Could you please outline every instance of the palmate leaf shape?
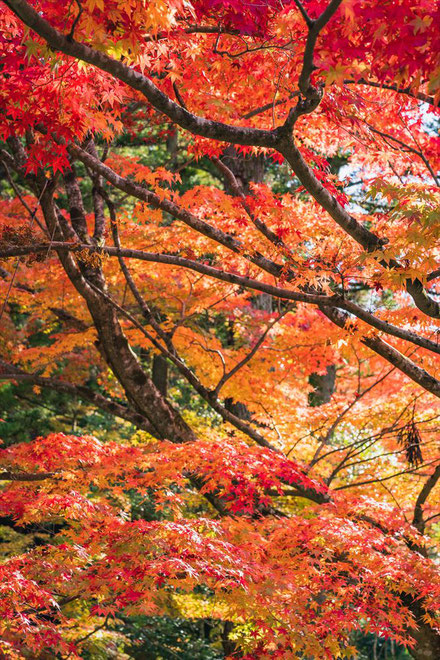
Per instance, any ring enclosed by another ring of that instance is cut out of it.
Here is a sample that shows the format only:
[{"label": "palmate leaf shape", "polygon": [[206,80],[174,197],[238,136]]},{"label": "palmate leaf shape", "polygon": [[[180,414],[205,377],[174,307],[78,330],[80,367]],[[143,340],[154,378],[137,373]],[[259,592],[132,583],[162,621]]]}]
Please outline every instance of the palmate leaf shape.
[{"label": "palmate leaf shape", "polygon": [[[382,512],[380,528],[358,506],[350,515],[348,502],[300,475],[300,470],[282,457],[238,443],[235,449],[232,443],[208,454],[200,441],[186,453],[167,442],[162,450],[102,443],[91,437],[55,435],[3,450],[2,463],[24,480],[34,469],[54,471],[60,481],[55,485],[49,480],[13,482],[1,493],[1,512],[12,512],[19,524],[58,520],[60,541],[4,563],[5,578],[2,584],[2,613],[5,620],[5,639],[18,651],[22,646],[24,628],[28,647],[36,651],[49,645],[64,653],[63,627],[72,624],[58,609],[75,598],[99,600],[90,611],[102,617],[121,611],[156,614],[166,610],[165,594],[171,589],[186,593],[202,583],[212,589],[213,611],[217,605],[238,621],[252,622],[258,632],[252,654],[262,658],[271,646],[281,654],[298,652],[315,653],[319,647],[329,658],[344,648],[345,634],[363,619],[371,630],[410,643],[409,631],[414,624],[398,594],[415,592],[425,599],[427,611],[439,607],[438,572],[435,564],[408,547],[403,539],[411,536],[417,544],[417,532],[402,520],[393,521],[397,511]],[[121,492],[120,483],[143,494],[156,483],[160,503],[160,484],[167,485],[170,499],[173,482],[183,487],[183,472],[188,480],[188,457],[193,449],[192,468],[207,479],[202,490],[223,498],[233,517],[226,514],[220,521],[181,518],[152,522],[128,520],[111,495]],[[262,502],[257,490],[273,492],[277,471],[283,481],[306,490],[316,488],[316,497],[325,494],[328,504],[317,508],[307,519],[299,515],[266,517],[257,511]],[[226,463],[237,473],[238,480],[229,479]],[[86,498],[91,484],[95,485],[92,499]],[[215,451],[223,453],[222,460],[215,460]],[[243,469],[240,456],[246,460],[247,470]],[[96,485],[103,489],[97,498]]]},{"label": "palmate leaf shape", "polygon": [[[170,614],[206,593],[205,615],[234,625],[233,637],[245,658],[349,656],[352,630],[370,631],[406,644],[416,660],[440,657],[438,570],[436,565],[439,465],[438,227],[439,151],[439,2],[400,0],[193,1],[7,0],[0,7],[2,183],[0,203],[1,380],[32,386],[31,402],[48,389],[122,420],[111,442],[103,429],[79,436],[58,433],[1,449],[0,515],[15,529],[51,529],[40,544],[1,563],[2,653],[20,658],[42,655],[51,648],[63,658],[83,657],[83,642],[124,616]],[[68,428],[55,412],[57,428]]]}]

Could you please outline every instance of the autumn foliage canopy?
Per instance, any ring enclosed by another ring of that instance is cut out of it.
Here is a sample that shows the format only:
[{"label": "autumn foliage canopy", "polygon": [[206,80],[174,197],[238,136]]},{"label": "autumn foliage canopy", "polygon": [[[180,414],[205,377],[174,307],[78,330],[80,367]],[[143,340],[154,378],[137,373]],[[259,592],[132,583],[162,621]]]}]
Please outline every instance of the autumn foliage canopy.
[{"label": "autumn foliage canopy", "polygon": [[120,617],[176,615],[225,623],[224,654],[241,658],[352,658],[355,630],[394,640],[418,660],[440,659],[440,577],[438,568],[440,451],[440,288],[440,149],[440,4],[433,0],[88,0],[3,0],[0,7],[1,90],[0,95],[0,387],[27,386],[35,399],[52,390],[116,421],[116,432],[64,428],[20,442],[4,442],[0,449],[0,518],[20,531],[50,530],[41,541],[7,554],[0,564],[0,652],[4,658],[80,658],[98,630],[113,635]]}]

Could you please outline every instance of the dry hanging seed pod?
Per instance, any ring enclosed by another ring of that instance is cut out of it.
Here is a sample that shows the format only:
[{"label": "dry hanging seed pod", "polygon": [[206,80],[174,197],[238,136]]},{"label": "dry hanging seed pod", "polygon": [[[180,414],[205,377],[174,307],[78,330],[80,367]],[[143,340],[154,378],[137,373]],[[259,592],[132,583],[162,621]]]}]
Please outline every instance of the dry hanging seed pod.
[{"label": "dry hanging seed pod", "polygon": [[398,442],[405,450],[407,460],[410,465],[417,466],[423,462],[423,458],[421,450],[421,435],[413,418],[398,434]]}]

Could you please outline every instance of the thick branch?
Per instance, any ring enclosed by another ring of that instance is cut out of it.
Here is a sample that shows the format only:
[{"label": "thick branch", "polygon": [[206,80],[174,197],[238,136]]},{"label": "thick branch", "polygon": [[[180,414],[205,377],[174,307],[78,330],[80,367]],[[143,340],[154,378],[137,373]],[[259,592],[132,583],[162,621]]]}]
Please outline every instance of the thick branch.
[{"label": "thick branch", "polygon": [[[337,295],[333,296],[291,290],[264,283],[252,278],[231,273],[199,262],[175,255],[159,253],[151,253],[140,250],[107,246],[100,248],[86,244],[60,242],[54,241],[49,244],[13,247],[0,250],[0,258],[47,252],[51,248],[60,252],[68,251],[77,252],[87,251],[91,254],[105,254],[112,257],[125,258],[131,258],[154,263],[159,263],[186,268],[215,279],[246,288],[268,294],[277,298],[321,306],[327,308],[338,308],[346,310],[365,322],[383,332],[414,344],[429,351],[440,354],[440,345],[427,338],[410,331],[395,326],[387,321],[379,319],[356,304]],[[141,306],[148,321],[151,322],[151,313],[146,310],[144,302],[137,291],[136,299]]]},{"label": "thick branch", "polygon": [[332,0],[322,14],[315,20],[311,21],[309,17],[305,15],[305,19],[309,29],[303,59],[303,63],[299,81],[299,88],[304,97],[309,100],[319,102],[322,96],[322,91],[313,86],[310,79],[314,69],[313,57],[317,39],[319,34],[335,13],[343,0]]},{"label": "thick branch", "polygon": [[273,446],[259,433],[248,424],[226,409],[217,399],[216,394],[207,389],[200,381],[194,372],[189,368],[185,364],[176,354],[170,352],[164,347],[126,310],[119,305],[112,298],[102,291],[98,291],[117,311],[131,321],[131,322],[158,350],[176,366],[179,371],[192,386],[199,395],[226,421],[230,423],[245,434],[252,439],[258,444],[278,453],[278,450]]},{"label": "thick branch", "polygon": [[[375,352],[395,366],[412,380],[429,392],[440,398],[440,381],[435,378],[404,355],[377,336],[369,337],[365,336],[360,340],[363,344]],[[335,324],[344,329],[348,320],[348,315],[336,309],[321,307],[321,311]]]},{"label": "thick branch", "polygon": [[105,254],[112,256],[138,259],[144,261],[178,266],[192,270],[219,280],[265,293],[288,300],[319,305],[333,305],[333,299],[340,299],[336,297],[290,290],[263,283],[248,277],[238,275],[195,261],[175,255],[156,253],[151,253],[140,250],[107,246],[100,248],[86,244],[61,242],[54,241],[50,244],[42,244],[30,246],[22,246],[0,250],[0,258],[46,252],[50,247],[58,252],[70,251],[75,252],[87,251],[91,254]]},{"label": "thick branch", "polygon": [[[70,280],[80,294],[85,300],[97,331],[100,351],[123,388],[127,398],[135,411],[150,421],[152,435],[160,439],[167,439],[184,442],[195,439],[193,431],[168,401],[164,399],[144,370],[123,332],[114,309],[95,290],[105,290],[105,281],[102,269],[96,266],[83,268],[79,262],[79,268],[70,253],[64,249],[57,249],[58,256]],[[42,196],[41,204],[49,231],[56,233],[58,221],[52,190]]]},{"label": "thick branch", "polygon": [[240,254],[267,272],[278,278],[282,272],[282,267],[259,253],[246,254],[242,243],[232,236],[210,225],[190,212],[167,199],[163,199],[143,186],[132,182],[122,177],[109,167],[85,151],[74,145],[69,145],[68,150],[92,170],[100,174],[115,187],[144,202],[155,208],[159,208],[203,235],[235,252]]},{"label": "thick branch", "polygon": [[54,472],[29,473],[23,472],[18,472],[4,471],[0,473],[0,481],[17,481],[32,482],[45,480],[54,477],[56,473]]},{"label": "thick branch", "polygon": [[440,464],[439,464],[425,483],[417,498],[414,510],[413,525],[419,530],[421,534],[424,534],[426,521],[423,516],[423,507],[432,491],[435,487],[440,479]]},{"label": "thick branch", "polygon": [[86,216],[81,193],[78,183],[74,165],[71,163],[71,168],[65,171],[64,176],[65,185],[69,206],[69,210],[72,226],[80,240],[86,243],[89,242],[89,234],[87,226]]},{"label": "thick branch", "polygon": [[420,347],[440,355],[440,344],[409,330],[400,328],[384,320],[378,318],[355,303],[343,298],[337,306],[351,313],[371,326],[385,333],[410,342]]},{"label": "thick branch", "polygon": [[[301,153],[294,143],[291,136],[287,133],[280,150],[291,166],[295,174],[306,189],[321,206],[325,209],[338,225],[368,252],[381,250],[386,241],[367,229],[348,213],[318,180],[304,159]],[[417,307],[428,316],[435,318],[440,318],[440,305],[427,294],[420,280],[406,279],[406,289],[413,299]],[[394,260],[387,262],[380,260],[381,264],[386,268],[401,269],[400,264]]]},{"label": "thick branch", "polygon": [[[281,266],[258,253],[243,254],[243,245],[233,237],[212,226],[170,201],[161,199],[142,186],[135,184],[124,178],[86,152],[71,144],[69,151],[85,164],[99,173],[116,187],[156,208],[161,208],[197,231],[241,255],[275,277],[279,277],[282,272]],[[317,179],[293,142],[292,138],[288,136],[281,151],[288,161],[297,177],[318,203],[322,206],[344,231],[354,238],[367,251],[379,251],[386,242],[364,227],[340,205],[337,201]],[[420,281],[407,279],[406,288],[418,308],[427,315],[436,318],[440,317],[440,305],[428,295]],[[278,238],[264,224],[255,219],[259,223],[257,228],[272,242]],[[383,262],[382,266],[390,268],[401,268],[395,260],[389,263]]]}]

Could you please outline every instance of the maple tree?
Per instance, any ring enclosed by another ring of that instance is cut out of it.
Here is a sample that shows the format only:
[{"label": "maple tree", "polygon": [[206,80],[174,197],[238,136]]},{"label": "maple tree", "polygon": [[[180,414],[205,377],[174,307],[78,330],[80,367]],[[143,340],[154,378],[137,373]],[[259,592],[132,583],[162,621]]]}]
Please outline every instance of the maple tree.
[{"label": "maple tree", "polygon": [[[56,433],[1,448],[0,512],[20,528],[50,523],[54,530],[44,542],[10,554],[0,565],[1,653],[6,657],[81,657],[84,644],[123,615],[202,617],[229,623],[224,647],[231,657],[335,658],[352,655],[351,632],[364,630],[402,643],[416,660],[440,658],[440,586],[436,552],[440,466],[439,441],[439,196],[440,4],[429,0],[323,0],[265,1],[95,0],[4,0],[1,9],[0,49],[2,54],[1,125],[2,196],[0,201],[1,379],[75,398],[120,420],[121,436]],[[134,515],[135,503],[150,503],[155,516]]]}]

